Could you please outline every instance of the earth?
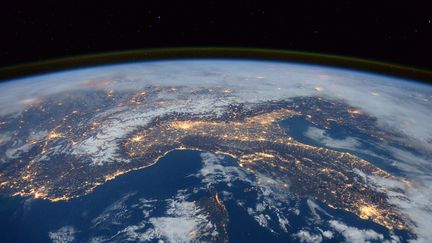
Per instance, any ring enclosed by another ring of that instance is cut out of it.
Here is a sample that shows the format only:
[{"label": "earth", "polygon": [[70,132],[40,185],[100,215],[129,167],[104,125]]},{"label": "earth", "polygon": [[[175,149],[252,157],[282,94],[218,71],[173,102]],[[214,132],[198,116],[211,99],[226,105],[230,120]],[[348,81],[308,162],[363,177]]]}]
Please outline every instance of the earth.
[{"label": "earth", "polygon": [[193,59],[126,63],[69,70],[7,81],[0,84],[0,240],[4,242],[309,242],[432,242],[432,87],[415,81],[346,69],[296,63],[249,60]]}]

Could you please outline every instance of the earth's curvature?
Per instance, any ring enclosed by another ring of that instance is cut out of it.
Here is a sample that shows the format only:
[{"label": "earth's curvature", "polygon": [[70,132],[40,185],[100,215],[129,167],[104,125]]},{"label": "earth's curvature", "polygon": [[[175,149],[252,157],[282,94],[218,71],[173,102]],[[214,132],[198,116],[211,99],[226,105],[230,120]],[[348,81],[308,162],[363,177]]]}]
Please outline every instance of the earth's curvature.
[{"label": "earth's curvature", "polygon": [[288,242],[385,242],[432,242],[432,87],[411,81],[350,70],[302,64],[262,61],[206,59],[130,63],[79,69],[42,75],[0,83],[0,237],[2,242],[204,242]]}]

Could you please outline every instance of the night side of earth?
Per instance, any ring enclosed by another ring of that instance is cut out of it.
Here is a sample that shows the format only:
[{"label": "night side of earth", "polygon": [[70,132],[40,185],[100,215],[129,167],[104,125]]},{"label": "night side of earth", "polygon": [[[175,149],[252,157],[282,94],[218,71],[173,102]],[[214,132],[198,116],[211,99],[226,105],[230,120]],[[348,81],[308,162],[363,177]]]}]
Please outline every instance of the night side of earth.
[{"label": "night side of earth", "polygon": [[41,75],[0,83],[0,228],[0,238],[9,242],[292,242],[432,242],[432,86],[412,81],[351,70],[295,63],[243,60],[180,60],[137,62],[77,69]]}]

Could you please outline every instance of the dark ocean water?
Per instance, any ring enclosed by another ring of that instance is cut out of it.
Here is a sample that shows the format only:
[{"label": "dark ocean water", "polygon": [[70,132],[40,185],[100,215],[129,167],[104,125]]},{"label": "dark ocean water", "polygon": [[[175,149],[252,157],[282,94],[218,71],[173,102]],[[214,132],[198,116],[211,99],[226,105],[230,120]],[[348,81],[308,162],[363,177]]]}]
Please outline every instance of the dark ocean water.
[{"label": "dark ocean water", "polygon": [[[188,190],[202,186],[201,179],[190,175],[198,172],[202,167],[202,162],[199,151],[186,151],[182,150],[169,153],[153,166],[140,170],[130,172],[104,184],[95,189],[91,194],[65,202],[52,203],[44,200],[34,200],[23,198],[0,198],[0,242],[49,242],[48,232],[56,230],[66,225],[72,226],[77,229],[76,238],[78,242],[84,241],[97,234],[113,235],[125,226],[112,225],[112,228],[98,229],[92,228],[92,220],[99,215],[108,207],[128,193],[133,193],[132,200],[140,198],[155,199],[154,214],[162,215],[164,211],[164,199],[173,198],[179,190]],[[280,231],[273,233],[259,225],[247,212],[244,207],[238,205],[238,200],[246,201],[246,205],[253,207],[257,202],[256,194],[249,191],[251,185],[240,181],[229,186],[225,183],[218,183],[213,186],[217,192],[228,191],[233,194],[233,199],[227,200],[224,203],[229,215],[228,234],[229,238],[232,242],[285,242],[294,240],[291,234],[303,229],[319,232],[311,222],[312,213],[305,199],[294,199],[282,207],[295,207],[300,214],[288,213],[287,217],[290,222],[290,226],[287,233]],[[319,226],[320,230],[327,230],[331,228],[324,221],[331,219],[337,219],[348,225],[359,228],[368,228],[388,236],[386,229],[371,222],[362,220],[352,214],[329,208],[317,202],[322,208],[328,212],[331,216],[318,212],[322,220]],[[291,127],[290,135],[308,144],[315,145],[313,141],[308,141],[306,137],[301,137],[302,130],[307,128],[303,120],[284,121]],[[192,200],[210,196],[209,191],[202,190],[194,192],[189,199]],[[124,224],[135,224],[141,220],[142,214],[132,214]],[[236,166],[237,162],[232,158],[226,156],[223,160],[224,165]],[[336,235],[333,239],[327,242],[337,242],[343,240],[342,236]],[[275,220],[269,224],[275,226],[279,223]]]}]

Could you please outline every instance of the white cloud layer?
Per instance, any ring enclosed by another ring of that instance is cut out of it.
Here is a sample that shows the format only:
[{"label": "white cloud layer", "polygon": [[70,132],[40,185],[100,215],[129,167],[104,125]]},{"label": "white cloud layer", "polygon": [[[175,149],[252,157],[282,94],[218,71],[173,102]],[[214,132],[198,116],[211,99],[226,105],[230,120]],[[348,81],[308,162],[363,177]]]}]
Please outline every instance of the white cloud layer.
[{"label": "white cloud layer", "polygon": [[369,229],[365,230],[345,225],[345,224],[339,221],[334,220],[330,220],[329,223],[332,228],[344,236],[346,242],[355,243],[360,243],[369,242],[373,240],[376,241],[383,241],[385,237],[381,234],[376,232],[376,231]]},{"label": "white cloud layer", "polygon": [[328,147],[344,149],[354,150],[361,146],[361,144],[357,139],[352,137],[348,137],[343,139],[335,139],[326,134],[325,130],[314,127],[309,127],[305,134],[305,136],[318,142]]},{"label": "white cloud layer", "polygon": [[293,233],[293,237],[297,238],[300,242],[309,243],[318,243],[322,242],[323,238],[320,234],[314,234],[306,230],[301,230],[294,234]]},{"label": "white cloud layer", "polygon": [[59,230],[49,232],[49,237],[53,243],[69,243],[74,241],[75,239],[75,235],[77,232],[77,230],[72,226],[64,226],[58,229]]},{"label": "white cloud layer", "polygon": [[[109,206],[98,216],[92,220],[93,225],[92,227],[93,231],[104,230],[108,235],[97,235],[90,239],[93,242],[104,242],[108,241],[119,242],[147,242],[157,240],[167,242],[199,242],[208,239],[213,239],[219,235],[216,225],[212,221],[207,211],[200,207],[198,203],[187,199],[191,194],[185,194],[187,190],[179,190],[175,197],[163,200],[149,199],[142,198],[138,199],[130,199],[136,193],[127,193]],[[141,220],[137,223],[131,225],[129,215],[133,213],[135,219],[141,215]],[[160,209],[155,205],[162,201],[165,205],[161,213],[154,213],[154,211]],[[121,228],[115,234],[110,236],[113,229]]]},{"label": "white cloud layer", "polygon": [[64,91],[92,89],[136,89],[151,85],[164,86],[215,87],[225,87],[233,90],[233,101],[247,101],[254,102],[259,101],[285,99],[290,97],[315,95],[346,100],[350,104],[361,108],[379,118],[379,122],[382,126],[390,127],[422,141],[432,141],[431,103],[432,87],[411,82],[407,82],[394,78],[347,70],[318,66],[259,61],[208,60],[184,60],[182,61],[169,61],[134,63],[73,70],[32,77],[13,82],[0,83],[0,114],[10,113],[19,110],[32,100],[36,100],[40,97],[54,94]]}]

